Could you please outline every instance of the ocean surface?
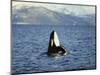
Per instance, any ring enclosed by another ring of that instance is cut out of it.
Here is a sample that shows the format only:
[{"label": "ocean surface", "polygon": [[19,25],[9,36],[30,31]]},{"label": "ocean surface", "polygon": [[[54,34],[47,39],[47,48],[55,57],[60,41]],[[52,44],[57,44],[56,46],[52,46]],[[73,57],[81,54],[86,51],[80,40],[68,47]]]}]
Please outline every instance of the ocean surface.
[{"label": "ocean surface", "polygon": [[[16,74],[29,73],[46,72],[62,71],[83,70],[88,70],[95,69],[96,67],[96,37],[95,26],[70,26],[72,25],[67,26],[63,25],[56,26],[50,25],[52,26],[46,25],[12,25],[12,65],[11,63],[12,69],[12,73]],[[50,34],[54,29],[57,33],[60,41],[63,46],[67,49],[68,49],[68,55],[59,57],[57,58],[50,57],[47,55],[49,39],[50,38]]]}]

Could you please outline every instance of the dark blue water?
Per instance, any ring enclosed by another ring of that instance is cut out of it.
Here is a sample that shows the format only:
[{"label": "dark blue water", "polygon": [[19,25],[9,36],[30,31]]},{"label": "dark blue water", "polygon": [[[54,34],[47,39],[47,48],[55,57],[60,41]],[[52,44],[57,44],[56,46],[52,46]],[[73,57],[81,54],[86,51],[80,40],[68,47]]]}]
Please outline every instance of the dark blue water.
[{"label": "dark blue water", "polygon": [[[48,25],[43,26],[37,25],[39,26],[33,25],[13,25],[12,28],[12,72],[15,73],[32,73],[36,72],[61,71],[77,70],[81,70],[94,69],[96,68],[96,48],[95,37],[96,39],[95,32],[95,26],[62,26],[64,25],[58,26],[48,26]],[[68,49],[69,53],[68,55],[57,58],[54,58],[48,57],[47,53],[49,40],[50,32],[51,34],[52,30],[55,30],[57,33],[60,41],[63,45],[64,47]]]}]

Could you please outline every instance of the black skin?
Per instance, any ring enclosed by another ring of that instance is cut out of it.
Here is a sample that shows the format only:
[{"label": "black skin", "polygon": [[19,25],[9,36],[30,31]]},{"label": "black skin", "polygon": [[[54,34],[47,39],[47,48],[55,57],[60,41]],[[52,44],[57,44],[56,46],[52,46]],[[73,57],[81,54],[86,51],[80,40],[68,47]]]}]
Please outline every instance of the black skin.
[{"label": "black skin", "polygon": [[56,47],[55,43],[53,41],[53,46],[51,46],[51,39],[55,38],[54,37],[53,34],[54,36],[54,31],[52,31],[52,33],[50,35],[49,45],[48,50],[48,55],[53,56],[51,55],[56,54],[63,55],[66,51],[63,46],[59,45],[61,46]]}]

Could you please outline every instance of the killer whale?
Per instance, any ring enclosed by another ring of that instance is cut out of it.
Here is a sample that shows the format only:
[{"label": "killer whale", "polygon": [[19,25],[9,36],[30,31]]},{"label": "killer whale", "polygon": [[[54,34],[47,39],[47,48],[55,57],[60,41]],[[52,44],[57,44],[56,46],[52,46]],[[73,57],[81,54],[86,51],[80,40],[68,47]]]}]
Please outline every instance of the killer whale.
[{"label": "killer whale", "polygon": [[64,46],[61,45],[59,40],[58,37],[57,33],[53,30],[50,35],[50,37],[48,49],[48,55],[51,56],[60,56],[68,54],[67,53],[67,51],[64,47]]}]

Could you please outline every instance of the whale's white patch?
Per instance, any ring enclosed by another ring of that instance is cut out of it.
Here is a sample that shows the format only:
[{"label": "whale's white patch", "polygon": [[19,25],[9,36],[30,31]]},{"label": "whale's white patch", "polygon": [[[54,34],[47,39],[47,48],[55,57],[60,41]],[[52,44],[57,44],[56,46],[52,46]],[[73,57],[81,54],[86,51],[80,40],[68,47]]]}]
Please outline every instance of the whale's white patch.
[{"label": "whale's white patch", "polygon": [[60,46],[60,43],[56,32],[54,32],[54,42],[56,46]]},{"label": "whale's white patch", "polygon": [[51,38],[51,46],[53,46],[53,40]]}]

